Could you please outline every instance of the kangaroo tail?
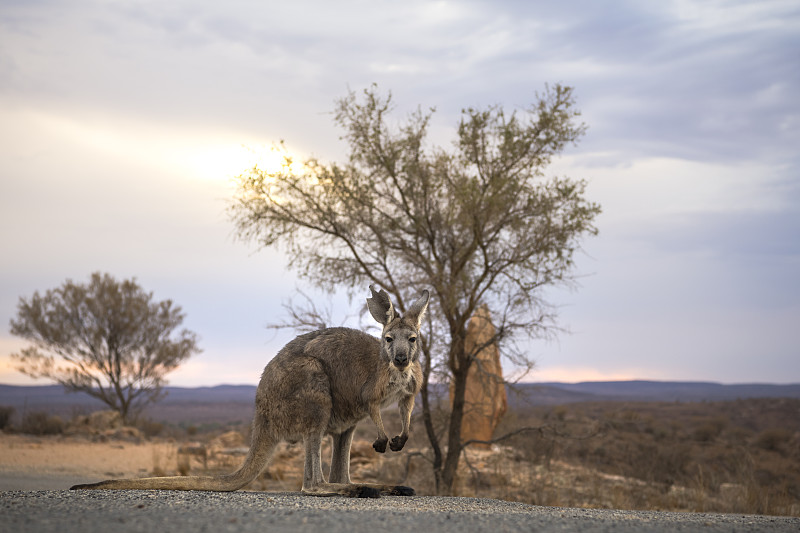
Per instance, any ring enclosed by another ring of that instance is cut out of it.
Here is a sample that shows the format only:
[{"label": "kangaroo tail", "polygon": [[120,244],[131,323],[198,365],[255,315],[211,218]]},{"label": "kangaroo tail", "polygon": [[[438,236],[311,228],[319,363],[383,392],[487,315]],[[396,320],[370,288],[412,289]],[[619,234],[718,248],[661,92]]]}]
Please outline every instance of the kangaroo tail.
[{"label": "kangaroo tail", "polygon": [[274,451],[278,441],[269,431],[264,420],[258,414],[253,424],[253,435],[250,449],[244,464],[235,472],[228,474],[216,476],[181,476],[107,480],[96,483],[74,485],[69,490],[106,489],[116,490],[123,489],[189,490],[208,491],[235,491],[245,486],[258,476],[270,459]]}]

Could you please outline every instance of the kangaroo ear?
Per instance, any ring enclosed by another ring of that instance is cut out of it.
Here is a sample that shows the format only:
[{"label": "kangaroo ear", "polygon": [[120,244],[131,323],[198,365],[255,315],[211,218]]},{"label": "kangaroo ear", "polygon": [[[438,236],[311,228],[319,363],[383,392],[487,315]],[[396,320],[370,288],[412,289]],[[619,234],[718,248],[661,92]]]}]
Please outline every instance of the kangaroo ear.
[{"label": "kangaroo ear", "polygon": [[387,293],[382,288],[378,293],[375,289],[373,284],[369,286],[372,295],[367,301],[368,309],[375,320],[385,326],[395,318],[395,311]]},{"label": "kangaroo ear", "polygon": [[416,323],[416,328],[419,330],[429,303],[430,294],[428,290],[423,290],[422,294],[411,306],[405,316]]}]

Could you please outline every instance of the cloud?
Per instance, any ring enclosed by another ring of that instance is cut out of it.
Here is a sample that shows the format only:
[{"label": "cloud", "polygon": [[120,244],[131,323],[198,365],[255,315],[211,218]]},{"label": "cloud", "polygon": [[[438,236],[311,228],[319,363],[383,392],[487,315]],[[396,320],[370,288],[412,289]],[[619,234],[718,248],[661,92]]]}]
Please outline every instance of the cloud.
[{"label": "cloud", "polygon": [[[548,81],[573,85],[589,131],[578,147],[570,147],[549,173],[590,179],[589,197],[603,206],[599,237],[586,243],[587,256],[579,259],[578,274],[592,273],[578,293],[559,293],[555,303],[566,303],[565,320],[577,334],[564,340],[561,366],[592,367],[599,356],[609,359],[601,372],[669,372],[670,354],[685,353],[684,369],[705,355],[722,369],[724,351],[784,354],[768,364],[786,366],[784,346],[797,346],[795,335],[781,329],[800,315],[793,305],[798,244],[798,146],[800,142],[800,31],[800,9],[794,1],[554,2],[224,2],[3,2],[0,13],[0,239],[8,258],[0,283],[0,319],[12,312],[17,297],[102,268],[122,277],[136,275],[145,286],[182,304],[209,348],[202,356],[210,366],[235,336],[237,352],[273,348],[263,325],[276,315],[293,282],[279,253],[258,251],[234,241],[223,209],[231,193],[225,180],[250,165],[235,168],[245,146],[260,147],[283,138],[297,154],[339,161],[347,154],[329,114],[336,98],[374,83],[394,94],[398,118],[418,105],[438,107],[430,130],[432,143],[450,147],[461,107],[500,104],[507,108],[526,108]],[[656,338],[663,362],[641,365],[636,360]],[[731,342],[714,342],[732,327]],[[687,307],[696,311],[688,320],[679,313]]]},{"label": "cloud", "polygon": [[164,120],[211,124],[232,121],[254,133],[259,130],[269,138],[311,139],[327,153],[336,153],[333,143],[313,131],[331,127],[327,111],[348,85],[358,89],[376,81],[395,91],[402,106],[439,106],[448,124],[462,106],[503,102],[524,108],[547,80],[574,84],[592,131],[586,142],[590,151],[614,150],[625,144],[627,153],[689,158],[750,159],[763,151],[784,156],[797,144],[799,107],[792,95],[800,91],[798,61],[792,51],[798,49],[797,11],[791,2],[773,2],[761,7],[731,1],[709,7],[703,2],[671,2],[657,5],[585,2],[569,9],[544,4],[417,2],[391,6],[361,3],[308,3],[217,6],[211,3],[172,2],[94,6],[90,17],[77,5],[48,12],[18,7],[5,41],[15,52],[1,78],[10,89],[50,100],[69,96],[70,102]]},{"label": "cloud", "polygon": [[[574,23],[555,26],[546,39],[555,51],[546,69],[578,87],[592,129],[588,142],[590,150],[606,151],[624,144],[628,153],[639,156],[644,154],[694,159],[739,160],[758,157],[764,154],[785,157],[792,153],[800,132],[796,127],[800,108],[791,94],[800,91],[800,63],[793,51],[800,46],[797,5],[790,2],[777,2],[754,8],[752,3],[729,2],[709,8],[701,2],[669,2],[658,4],[598,4],[574,11]],[[561,21],[565,13],[560,10],[552,15]],[[764,99],[765,91],[773,97]]]}]

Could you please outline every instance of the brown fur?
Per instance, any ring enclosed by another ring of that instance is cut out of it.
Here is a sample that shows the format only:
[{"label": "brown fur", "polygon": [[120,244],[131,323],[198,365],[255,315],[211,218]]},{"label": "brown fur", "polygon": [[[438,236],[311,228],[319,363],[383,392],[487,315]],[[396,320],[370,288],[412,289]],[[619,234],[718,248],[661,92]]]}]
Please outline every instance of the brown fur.
[{"label": "brown fur", "polygon": [[[411,412],[422,381],[416,338],[430,297],[426,290],[403,317],[397,316],[385,290],[377,292],[370,286],[372,296],[366,300],[372,316],[384,326],[380,340],[360,331],[347,328],[329,328],[302,335],[289,342],[266,366],[256,393],[251,447],[243,465],[234,473],[218,476],[184,476],[113,480],[75,486],[71,489],[156,489],[230,491],[239,489],[255,479],[269,461],[276,446],[282,440],[293,442],[303,441],[305,446],[303,493],[317,495],[339,494],[356,497],[377,497],[381,494],[410,495],[415,492],[407,486],[353,484],[349,477],[350,448],[356,424],[369,415],[379,431],[373,446],[379,453],[385,452],[387,444],[392,451],[400,451],[408,438]],[[398,402],[402,420],[402,433],[389,441],[381,417],[381,407]],[[326,480],[321,467],[321,441],[326,434],[333,437],[333,446],[330,475]]]}]

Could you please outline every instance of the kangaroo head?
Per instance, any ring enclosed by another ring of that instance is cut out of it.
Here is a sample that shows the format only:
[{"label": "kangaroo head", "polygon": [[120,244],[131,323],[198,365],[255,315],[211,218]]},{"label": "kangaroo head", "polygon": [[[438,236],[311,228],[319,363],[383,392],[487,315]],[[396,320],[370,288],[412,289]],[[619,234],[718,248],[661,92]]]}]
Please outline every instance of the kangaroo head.
[{"label": "kangaroo head", "polygon": [[396,312],[385,290],[376,291],[374,286],[370,285],[372,296],[367,299],[368,308],[374,319],[383,325],[381,344],[381,355],[390,363],[400,370],[405,370],[409,365],[418,361],[419,355],[417,340],[421,323],[429,302],[429,293],[426,289],[402,317]]}]

